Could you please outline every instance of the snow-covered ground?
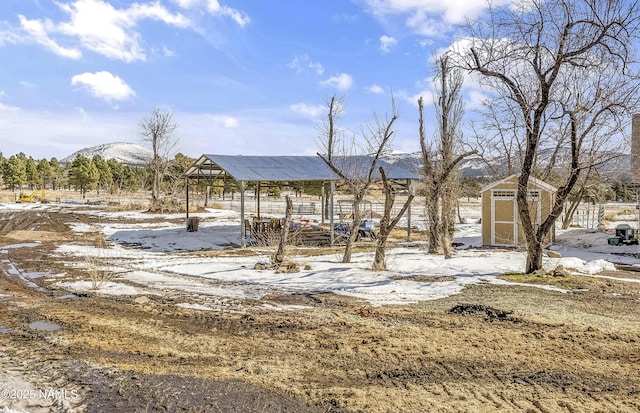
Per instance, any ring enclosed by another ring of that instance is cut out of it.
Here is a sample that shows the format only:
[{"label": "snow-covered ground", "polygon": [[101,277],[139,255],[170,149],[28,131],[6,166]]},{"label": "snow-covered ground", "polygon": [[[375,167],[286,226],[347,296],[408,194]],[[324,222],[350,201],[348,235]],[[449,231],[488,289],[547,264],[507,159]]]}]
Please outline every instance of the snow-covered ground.
[{"label": "snow-covered ground", "polygon": [[[257,298],[274,293],[286,294],[300,292],[330,292],[361,298],[374,305],[411,303],[445,297],[460,292],[465,286],[477,283],[506,283],[495,277],[506,272],[523,272],[526,255],[525,251],[467,248],[481,245],[480,224],[457,225],[455,241],[464,244],[451,259],[426,254],[424,246],[418,243],[402,244],[389,249],[387,260],[389,271],[375,272],[370,270],[373,252],[354,254],[351,264],[340,263],[340,254],[290,257],[301,265],[300,273],[278,274],[271,270],[255,270],[255,263],[269,261],[268,255],[214,256],[198,256],[184,252],[204,250],[237,248],[240,243],[240,220],[237,212],[212,209],[192,215],[201,218],[198,232],[187,232],[181,215],[151,216],[140,211],[122,212],[91,211],[83,209],[75,213],[89,213],[98,217],[92,225],[78,225],[73,228],[78,232],[103,232],[113,244],[107,250],[68,242],[56,250],[58,256],[83,257],[89,263],[96,257],[109,262],[109,268],[119,274],[115,278],[100,284],[96,293],[107,294],[138,295],[164,294],[168,291],[179,292],[184,296],[194,295],[225,299]],[[552,249],[560,253],[562,258],[544,257],[545,269],[551,270],[560,264],[566,269],[589,275],[596,275],[603,270],[615,271],[613,263],[640,266],[640,246],[608,246],[607,240],[612,234],[579,228],[558,233],[557,242]],[[87,291],[93,286],[88,280],[81,281],[57,281],[56,286],[73,291]],[[2,205],[0,208],[61,208],[54,205]],[[203,310],[211,309],[207,305],[185,302],[181,306]],[[450,276],[450,281],[435,280],[430,282],[430,277]],[[106,216],[124,218],[115,225]],[[531,288],[557,288],[540,286]]]}]

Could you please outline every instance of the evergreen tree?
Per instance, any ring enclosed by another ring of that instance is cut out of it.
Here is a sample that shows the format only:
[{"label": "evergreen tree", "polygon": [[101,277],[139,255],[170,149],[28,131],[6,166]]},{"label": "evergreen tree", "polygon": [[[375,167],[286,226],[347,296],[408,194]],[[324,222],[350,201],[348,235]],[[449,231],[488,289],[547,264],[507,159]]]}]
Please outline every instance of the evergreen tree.
[{"label": "evergreen tree", "polygon": [[35,160],[31,157],[25,158],[25,162],[26,180],[27,185],[32,189],[36,188],[39,185],[40,181],[39,175],[37,167]]},{"label": "evergreen tree", "polygon": [[117,193],[124,189],[127,189],[126,180],[125,169],[124,165],[120,163],[113,159],[108,159],[106,162],[110,170],[112,177],[113,184],[111,193]]},{"label": "evergreen tree", "polygon": [[142,188],[144,183],[147,179],[147,175],[146,170],[135,168],[125,165],[123,169],[123,188],[125,188],[129,191],[136,191]]},{"label": "evergreen tree", "polygon": [[42,188],[46,188],[48,183],[49,183],[53,176],[53,170],[50,163],[47,159],[43,158],[44,159],[40,160],[36,166],[39,178],[39,181],[42,187]]},{"label": "evergreen tree", "polygon": [[19,187],[27,182],[26,163],[24,158],[18,155],[14,155],[5,160],[2,165],[2,171],[5,184],[11,191],[15,191],[16,187]]},{"label": "evergreen tree", "polygon": [[194,159],[181,153],[175,155],[174,159],[169,162],[167,173],[165,180],[173,192],[184,191],[185,189],[185,182],[183,178],[183,175],[194,162]]},{"label": "evergreen tree", "polygon": [[98,171],[98,175],[99,175],[97,184],[98,194],[99,194],[100,189],[108,190],[112,194],[113,181],[113,177],[111,169],[109,164],[99,155],[93,155],[92,162],[95,166]]},{"label": "evergreen tree", "polygon": [[50,166],[52,171],[51,180],[52,189],[55,190],[63,187],[64,179],[64,169],[57,159],[57,158],[53,157],[50,161]]},{"label": "evergreen tree", "polygon": [[78,154],[71,165],[69,173],[69,182],[76,190],[80,190],[82,195],[84,196],[88,190],[94,189],[97,185],[99,178],[99,171],[93,162],[88,158]]}]

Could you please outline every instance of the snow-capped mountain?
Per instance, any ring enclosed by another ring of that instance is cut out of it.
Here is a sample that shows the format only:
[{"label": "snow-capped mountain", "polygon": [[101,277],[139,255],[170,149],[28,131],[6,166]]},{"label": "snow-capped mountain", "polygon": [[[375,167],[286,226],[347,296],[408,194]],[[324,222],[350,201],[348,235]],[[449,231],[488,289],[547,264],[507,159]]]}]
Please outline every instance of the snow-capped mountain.
[{"label": "snow-capped mountain", "polygon": [[[422,173],[422,156],[421,152],[408,153],[394,152],[384,156],[383,160],[396,165],[419,175]],[[486,177],[491,173],[488,167],[482,159],[476,155],[471,155],[463,160],[460,164],[460,169],[462,176],[479,178]]]},{"label": "snow-capped mountain", "polygon": [[139,167],[146,166],[153,155],[150,150],[135,144],[122,142],[108,143],[82,149],[61,160],[62,163],[68,163],[73,161],[78,154],[86,157],[91,158],[97,155],[101,156],[104,160],[113,159],[120,163],[131,166]]},{"label": "snow-capped mountain", "polygon": [[[459,168],[462,176],[467,177],[493,179],[507,174],[504,163],[501,159],[496,159],[487,164],[479,155],[471,155],[460,162]],[[610,178],[626,180],[630,178],[630,155],[626,154],[608,153],[608,156],[603,156],[602,159],[608,159],[600,162],[597,166],[598,173],[606,178]],[[422,156],[421,152],[409,153],[394,152],[390,154],[385,155],[383,159],[388,162],[420,175],[422,172]],[[560,169],[569,164],[568,153],[563,156],[560,154],[556,164],[556,169]],[[542,151],[538,160],[542,166],[547,162],[550,155],[550,151]]]}]

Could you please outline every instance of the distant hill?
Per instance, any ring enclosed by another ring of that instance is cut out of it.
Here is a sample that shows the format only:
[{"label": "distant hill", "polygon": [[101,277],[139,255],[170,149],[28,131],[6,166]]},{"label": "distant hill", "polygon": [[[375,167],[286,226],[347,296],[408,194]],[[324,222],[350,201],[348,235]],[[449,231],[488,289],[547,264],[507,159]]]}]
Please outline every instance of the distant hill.
[{"label": "distant hill", "polygon": [[[501,171],[504,167],[498,159],[491,169],[477,154],[464,159],[460,164],[460,171],[462,176],[466,177],[494,179],[493,173],[503,174],[507,171]],[[626,180],[630,179],[630,155],[626,154],[611,154],[609,160],[598,166],[598,170],[601,176],[608,178]],[[388,162],[420,175],[422,171],[422,152],[408,153],[395,152],[384,156],[384,160]],[[569,161],[568,154],[557,163],[559,165],[567,165]],[[548,156],[548,152],[543,151],[539,157],[542,164]]]},{"label": "distant hill", "polygon": [[[384,160],[392,164],[396,165],[419,175],[422,173],[422,152],[407,153],[395,152],[384,156]],[[465,159],[460,164],[460,169],[462,176],[467,177],[481,178],[486,177],[490,173],[489,169],[479,156],[473,155]]]},{"label": "distant hill", "polygon": [[113,159],[120,163],[131,166],[139,167],[146,166],[153,155],[150,150],[135,144],[122,142],[108,143],[82,149],[62,159],[60,163],[70,163],[79,155],[91,158],[97,155],[101,156],[104,160]]}]

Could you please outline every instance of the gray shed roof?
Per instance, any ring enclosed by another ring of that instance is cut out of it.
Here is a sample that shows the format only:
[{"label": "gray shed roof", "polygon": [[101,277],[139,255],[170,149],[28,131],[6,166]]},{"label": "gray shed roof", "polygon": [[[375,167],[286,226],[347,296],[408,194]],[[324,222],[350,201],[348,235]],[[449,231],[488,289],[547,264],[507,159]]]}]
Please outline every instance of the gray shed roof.
[{"label": "gray shed roof", "polygon": [[[304,181],[337,181],[341,178],[328,167],[324,161],[318,156],[255,156],[203,154],[185,173],[185,177],[210,179],[221,178],[227,176],[237,181],[283,181],[287,182]],[[367,156],[336,157],[334,163],[349,177],[363,177],[368,169]],[[406,170],[383,161],[379,161],[379,166],[383,166],[389,179],[418,179],[415,174]],[[379,180],[380,176],[377,167],[374,173],[374,178]]]}]

